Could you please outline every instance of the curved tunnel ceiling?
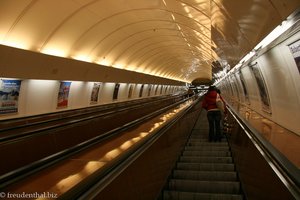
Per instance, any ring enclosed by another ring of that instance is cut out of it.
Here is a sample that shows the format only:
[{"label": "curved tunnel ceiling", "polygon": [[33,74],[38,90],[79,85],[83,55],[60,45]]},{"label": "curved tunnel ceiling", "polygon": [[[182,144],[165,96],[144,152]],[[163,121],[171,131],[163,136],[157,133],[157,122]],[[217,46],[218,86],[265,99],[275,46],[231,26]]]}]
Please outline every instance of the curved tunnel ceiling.
[{"label": "curved tunnel ceiling", "polygon": [[299,0],[168,0],[35,0],[0,0],[0,43],[6,45],[47,54],[76,59],[127,70],[131,70],[152,75],[185,82],[196,80],[206,81],[211,80],[215,61],[224,61],[233,67],[244,56],[263,38],[289,15],[300,6]]}]

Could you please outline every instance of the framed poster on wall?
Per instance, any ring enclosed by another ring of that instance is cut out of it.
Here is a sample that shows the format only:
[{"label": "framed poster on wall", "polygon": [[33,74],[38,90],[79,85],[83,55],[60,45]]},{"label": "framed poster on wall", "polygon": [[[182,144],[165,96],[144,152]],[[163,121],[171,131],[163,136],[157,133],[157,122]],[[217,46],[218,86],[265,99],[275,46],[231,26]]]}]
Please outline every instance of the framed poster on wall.
[{"label": "framed poster on wall", "polygon": [[148,90],[148,96],[150,96],[152,87],[152,85],[149,85]]},{"label": "framed poster on wall", "polygon": [[169,86],[166,86],[165,89],[164,94],[168,94],[167,93]]},{"label": "framed poster on wall", "polygon": [[15,113],[19,112],[18,111],[18,102],[20,90],[21,82],[21,80],[10,80],[6,79],[2,80],[1,78],[0,83],[0,114]]},{"label": "framed poster on wall", "polygon": [[57,108],[64,108],[68,106],[68,102],[69,94],[70,90],[71,82],[66,82],[62,81],[61,83],[60,81],[60,85],[58,95]]},{"label": "framed poster on wall", "polygon": [[142,97],[144,86],[144,84],[143,84],[140,89],[139,93],[139,97]]},{"label": "framed poster on wall", "polygon": [[259,90],[260,98],[261,96],[262,107],[265,112],[271,113],[271,108],[269,96],[268,91],[266,86],[265,81],[263,77],[261,72],[257,63],[253,64],[255,65],[249,66],[255,78]]},{"label": "framed poster on wall", "polygon": [[157,85],[155,91],[155,95],[157,95],[159,85]]},{"label": "framed poster on wall", "polygon": [[234,95],[232,96],[236,97],[235,99],[236,101],[240,101],[240,97],[239,90],[237,84],[237,80],[235,75],[233,74],[230,76],[229,76],[231,88],[232,88],[232,91]]},{"label": "framed poster on wall", "polygon": [[300,40],[297,41],[289,45],[289,47],[296,63],[297,69],[298,67],[298,71],[300,74]]},{"label": "framed poster on wall", "polygon": [[128,99],[132,98],[133,90],[133,85],[132,83],[129,87],[128,95]]},{"label": "framed poster on wall", "polygon": [[116,82],[113,94],[113,100],[117,100],[118,96],[119,89],[120,85],[121,84],[117,83]]},{"label": "framed poster on wall", "polygon": [[236,74],[237,78],[237,79],[239,82],[241,86],[243,93],[245,101],[247,104],[250,104],[249,94],[248,93],[244,77],[240,69]]},{"label": "framed poster on wall", "polygon": [[163,85],[161,85],[160,88],[160,94],[162,94],[163,90]]},{"label": "framed poster on wall", "polygon": [[91,95],[90,103],[92,104],[96,104],[98,101],[99,94],[101,83],[94,83],[93,86],[92,90]]}]

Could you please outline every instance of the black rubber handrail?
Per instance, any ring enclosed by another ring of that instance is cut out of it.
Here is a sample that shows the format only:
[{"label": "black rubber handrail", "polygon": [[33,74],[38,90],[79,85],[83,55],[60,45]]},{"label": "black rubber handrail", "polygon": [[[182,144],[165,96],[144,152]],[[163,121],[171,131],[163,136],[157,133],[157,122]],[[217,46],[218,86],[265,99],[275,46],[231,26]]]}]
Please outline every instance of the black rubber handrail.
[{"label": "black rubber handrail", "polygon": [[[152,97],[140,99],[136,99],[125,101],[112,102],[107,104],[96,105],[87,107],[71,109],[72,110],[64,110],[47,113],[39,114],[35,115],[25,116],[14,118],[12,118],[0,120],[0,122],[5,122],[9,123],[11,121],[15,121],[28,119],[33,118],[31,119],[37,118],[51,114],[56,115],[56,114],[59,115],[71,112],[78,112],[82,111],[101,107],[112,106],[117,106],[118,104],[122,104],[138,102],[146,101],[150,99],[160,98],[162,96],[154,96],[156,97]],[[170,95],[165,95],[168,96]]]},{"label": "black rubber handrail", "polygon": [[34,162],[30,164],[17,169],[0,176],[0,190],[2,190],[6,187],[10,185],[35,173],[39,172],[39,171],[55,164],[66,159],[91,147],[101,142],[119,134],[128,129],[132,127],[142,123],[149,119],[154,117],[164,112],[169,109],[178,105],[184,102],[185,100],[180,101],[168,106],[151,113],[145,116],[130,122],[124,125],[109,131],[105,133],[83,142],[78,144],[74,146],[56,153]]},{"label": "black rubber handrail", "polygon": [[[78,119],[73,119],[71,118],[75,118],[75,116],[68,116],[67,118],[51,120],[52,122],[62,120],[66,120],[61,123],[57,123],[53,125],[48,125],[49,121],[45,121],[41,123],[38,123],[39,125],[44,123],[48,126],[32,129],[34,130],[28,130],[19,132],[15,134],[8,135],[0,137],[0,142],[11,142],[11,140],[21,139],[25,138],[29,138],[35,136],[35,134],[41,134],[46,133],[45,131],[53,130],[57,128],[60,128],[83,122],[97,118],[110,115],[112,114],[116,114],[123,111],[128,110],[136,109],[144,106],[150,104],[160,101],[163,101],[169,98],[162,98],[164,99],[159,99],[155,101],[146,101],[146,103],[142,104],[134,104],[129,106],[131,107],[121,107],[116,110],[110,111],[110,109],[109,108],[107,112],[102,113],[103,110],[99,111],[94,111],[95,114],[93,115],[90,113],[82,113],[77,116],[76,117]],[[86,115],[88,116],[84,117],[82,117]]]},{"label": "black rubber handrail", "polygon": [[239,113],[236,112],[229,106],[228,110],[234,118],[239,125],[245,132],[264,158],[280,179],[285,186],[291,193],[296,199],[300,199],[300,173],[299,169],[270,143],[265,139],[261,135],[256,129],[251,126],[251,124],[242,118]]},{"label": "black rubber handrail", "polygon": [[[19,125],[0,128],[0,132],[2,132],[26,127],[33,126],[58,120],[62,120],[62,119],[74,117],[86,114],[91,114],[91,113],[103,111],[116,108],[117,107],[125,107],[129,105],[133,105],[138,104],[142,102],[147,102],[149,101],[153,102],[153,99],[158,99],[154,101],[158,101],[164,99],[172,98],[176,97],[176,95],[172,96],[170,95],[166,95],[168,96],[164,96],[164,98],[154,97],[142,99],[120,102],[113,103],[101,105],[82,108],[74,109],[71,110],[54,112],[42,114],[32,116],[28,116],[10,119],[0,120],[0,124],[3,123],[17,123],[17,121],[23,121],[25,122]],[[46,119],[49,117],[54,117],[51,119]],[[34,121],[32,122],[27,122],[29,121]],[[37,119],[37,121],[33,120]]]}]

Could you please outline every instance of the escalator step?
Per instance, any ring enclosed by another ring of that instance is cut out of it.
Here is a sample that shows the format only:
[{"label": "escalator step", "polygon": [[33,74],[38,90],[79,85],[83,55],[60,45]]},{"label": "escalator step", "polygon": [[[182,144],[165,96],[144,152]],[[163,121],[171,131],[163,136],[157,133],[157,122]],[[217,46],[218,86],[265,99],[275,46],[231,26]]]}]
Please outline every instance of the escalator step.
[{"label": "escalator step", "polygon": [[228,146],[228,142],[227,141],[225,142],[226,141],[222,142],[217,142],[211,143],[213,142],[208,142],[208,140],[204,141],[191,141],[190,143],[190,140],[187,144],[187,146]]},{"label": "escalator step", "polygon": [[194,200],[198,199],[205,200],[243,200],[243,199],[242,195],[230,194],[218,194],[200,193],[185,192],[173,191],[164,191],[163,198],[163,200]]},{"label": "escalator step", "polygon": [[231,152],[229,151],[185,151],[181,154],[184,156],[211,156],[224,157],[231,156]]},{"label": "escalator step", "polygon": [[[205,200],[243,200],[243,196],[241,192],[240,184],[233,160],[228,142],[225,137],[219,142],[208,142],[208,129],[197,129],[194,129],[182,153],[179,157],[170,179],[169,179],[167,188],[163,193],[163,200],[194,200],[198,199]],[[203,124],[207,126],[207,120],[203,119]]]},{"label": "escalator step", "polygon": [[[205,137],[190,137],[189,140],[191,142],[201,142],[199,141],[207,142],[208,140],[207,136]],[[221,139],[221,143],[224,142],[226,142],[226,139]]]},{"label": "escalator step", "polygon": [[201,157],[197,156],[196,157],[192,156],[182,156],[179,158],[179,162],[194,163],[233,163],[232,157],[203,157],[205,156]]},{"label": "escalator step", "polygon": [[190,138],[189,141],[191,143],[197,143],[208,142],[208,139],[206,138]]},{"label": "escalator step", "polygon": [[203,150],[210,151],[208,150],[221,151],[229,151],[229,146],[209,146],[205,145],[207,146],[187,146],[186,145],[185,150],[190,151],[199,151]]},{"label": "escalator step", "polygon": [[195,134],[193,135],[192,136],[191,134],[190,139],[206,139],[207,141],[207,135],[201,134],[196,134],[198,135]]},{"label": "escalator step", "polygon": [[207,180],[213,181],[211,180],[218,181],[237,181],[237,176],[236,172],[227,172],[203,171],[192,171],[178,170],[174,170],[173,172],[173,176],[171,176],[175,179],[185,179],[194,180],[209,181]]},{"label": "escalator step", "polygon": [[209,193],[224,194],[239,194],[240,190],[240,184],[239,182],[219,181],[205,181],[189,180],[171,179],[169,183],[169,189],[172,190],[188,192]]},{"label": "escalator step", "polygon": [[234,171],[235,169],[234,164],[228,164],[210,163],[184,163],[178,162],[176,165],[176,169],[185,170],[191,170],[196,171],[194,170],[203,171]]}]

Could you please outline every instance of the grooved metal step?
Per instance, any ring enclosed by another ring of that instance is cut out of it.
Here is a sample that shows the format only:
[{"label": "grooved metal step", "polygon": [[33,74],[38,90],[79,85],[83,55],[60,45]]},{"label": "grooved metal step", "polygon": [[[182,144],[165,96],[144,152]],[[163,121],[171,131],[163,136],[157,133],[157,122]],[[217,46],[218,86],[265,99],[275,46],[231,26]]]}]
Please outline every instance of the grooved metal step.
[{"label": "grooved metal step", "polygon": [[221,172],[215,171],[194,171],[178,170],[174,170],[173,173],[173,178],[176,179],[181,179],[196,180],[209,181],[207,180],[224,181],[237,181],[237,176],[236,172],[229,172],[219,171]]},{"label": "grooved metal step", "polygon": [[207,141],[209,140],[207,140],[202,142],[201,141],[195,142],[189,142],[188,141],[187,146],[228,146],[228,143],[226,142],[218,142],[212,143]]},{"label": "grooved metal step", "polygon": [[169,182],[169,186],[170,190],[174,190],[190,192],[207,193],[213,193],[232,194],[238,194],[240,191],[240,184],[239,182],[219,181],[207,181],[189,180],[171,179]]},{"label": "grooved metal step", "polygon": [[194,193],[190,192],[172,191],[164,191],[163,197],[164,195],[164,200],[205,200],[243,200],[243,198],[241,195],[231,194],[222,194],[204,193]]},{"label": "grooved metal step", "polygon": [[179,158],[179,162],[190,163],[221,163],[228,164],[233,162],[232,157],[215,157],[201,156],[203,157],[195,156],[182,156]]},{"label": "grooved metal step", "polygon": [[184,156],[209,156],[224,157],[231,156],[231,152],[229,151],[185,151],[181,154]]},{"label": "grooved metal step", "polygon": [[228,164],[210,163],[184,163],[178,162],[176,166],[176,169],[187,170],[191,170],[196,171],[194,170],[203,171],[234,171],[235,169],[235,168],[234,164]]},{"label": "grooved metal step", "polygon": [[185,149],[187,151],[200,151],[204,150],[209,151],[229,151],[229,146],[211,146],[205,145],[207,146],[202,145],[204,146],[186,146]]}]

